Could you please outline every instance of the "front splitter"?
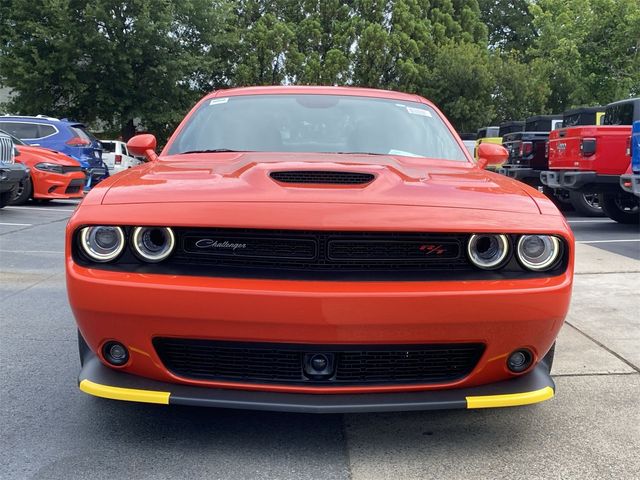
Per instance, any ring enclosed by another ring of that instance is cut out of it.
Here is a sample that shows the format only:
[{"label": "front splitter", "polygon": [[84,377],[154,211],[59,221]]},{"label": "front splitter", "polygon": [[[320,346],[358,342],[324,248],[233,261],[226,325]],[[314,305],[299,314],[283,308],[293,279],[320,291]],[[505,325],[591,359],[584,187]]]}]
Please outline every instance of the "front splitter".
[{"label": "front splitter", "polygon": [[472,388],[394,393],[332,394],[306,394],[240,390],[198,387],[160,382],[112,370],[101,363],[93,353],[88,354],[79,376],[79,387],[83,392],[96,396],[110,399],[161,404],[173,404],[224,408],[312,413],[343,413],[485,408],[526,405],[541,402],[554,397],[555,385],[544,362],[525,375],[509,380]]}]

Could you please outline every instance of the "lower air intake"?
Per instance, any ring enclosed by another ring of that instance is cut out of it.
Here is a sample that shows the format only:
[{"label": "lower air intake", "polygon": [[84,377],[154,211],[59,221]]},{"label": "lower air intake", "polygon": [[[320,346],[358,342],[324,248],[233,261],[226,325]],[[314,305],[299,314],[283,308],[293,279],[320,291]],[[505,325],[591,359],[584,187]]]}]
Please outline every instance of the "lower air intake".
[{"label": "lower air intake", "polygon": [[[249,383],[308,384],[321,386],[398,384],[451,382],[467,376],[477,364],[484,350],[484,345],[475,343],[459,344],[395,345],[298,345],[292,344],[224,342],[208,340],[173,338],[156,338],[153,342],[162,363],[176,375],[186,378],[204,380],[235,381]],[[321,353],[335,359],[333,370],[329,375],[319,380],[305,377],[304,361],[305,355]]]}]

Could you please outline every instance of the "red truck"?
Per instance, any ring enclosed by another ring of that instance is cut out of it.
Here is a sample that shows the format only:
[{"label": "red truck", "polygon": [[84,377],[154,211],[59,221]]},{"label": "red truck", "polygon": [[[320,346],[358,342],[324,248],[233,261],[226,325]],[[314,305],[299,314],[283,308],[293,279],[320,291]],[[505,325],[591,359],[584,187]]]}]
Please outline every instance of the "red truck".
[{"label": "red truck", "polygon": [[612,103],[606,106],[603,125],[579,126],[560,129],[551,133],[549,139],[549,170],[541,172],[541,182],[551,188],[562,188],[575,192],[599,194],[602,208],[606,215],[621,223],[640,223],[640,209],[637,197],[624,191],[620,186],[620,178],[628,169],[631,158],[631,126],[633,122],[640,119],[640,98],[633,98]]}]

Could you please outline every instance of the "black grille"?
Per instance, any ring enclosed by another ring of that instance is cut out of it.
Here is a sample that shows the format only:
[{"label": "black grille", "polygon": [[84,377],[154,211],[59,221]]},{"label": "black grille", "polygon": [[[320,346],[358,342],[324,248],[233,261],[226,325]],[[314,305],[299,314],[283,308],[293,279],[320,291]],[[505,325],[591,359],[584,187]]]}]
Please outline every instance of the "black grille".
[{"label": "black grille", "polygon": [[81,166],[63,166],[62,169],[63,173],[67,173],[83,171]]},{"label": "black grille", "polygon": [[[221,380],[254,383],[311,384],[320,386],[343,385],[429,383],[451,382],[463,378],[471,372],[478,362],[484,349],[483,344],[454,344],[362,346],[326,345],[263,344],[168,338],[156,338],[153,342],[157,352],[164,365],[176,375],[186,378],[205,380]],[[319,380],[307,378],[304,373],[303,358],[305,353],[328,353],[334,355],[336,365],[331,377]]]},{"label": "black grille", "polygon": [[14,145],[12,139],[8,136],[0,133],[0,163],[8,163],[6,164],[14,163]]},{"label": "black grille", "polygon": [[271,172],[270,176],[275,180],[283,183],[306,184],[325,184],[348,185],[360,185],[369,183],[375,179],[374,174],[354,172],[330,171],[314,171],[303,170],[299,171],[285,171]]},{"label": "black grille", "polygon": [[376,278],[375,272],[397,273],[413,271],[419,273],[448,270],[467,270],[471,268],[463,251],[465,236],[456,234],[432,234],[365,232],[286,231],[276,230],[207,229],[174,229],[181,240],[175,254],[168,260],[168,265],[194,265],[226,269],[220,274],[233,276],[249,270],[248,276],[278,277],[287,272],[365,272],[371,278]]}]

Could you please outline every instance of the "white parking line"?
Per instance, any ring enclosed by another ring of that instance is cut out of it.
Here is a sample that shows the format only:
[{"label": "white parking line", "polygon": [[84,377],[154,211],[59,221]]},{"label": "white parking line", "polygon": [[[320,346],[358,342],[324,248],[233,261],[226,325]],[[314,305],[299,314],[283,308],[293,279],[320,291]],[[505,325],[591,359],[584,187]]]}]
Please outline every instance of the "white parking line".
[{"label": "white parking line", "polygon": [[638,239],[622,239],[602,240],[582,241],[578,241],[575,243],[586,244],[591,244],[608,243],[612,243],[633,242],[640,242],[640,238]]},{"label": "white parking line", "polygon": [[590,220],[568,220],[569,225],[570,224],[577,223],[615,223],[615,221],[610,219],[592,219]]},{"label": "white parking line", "polygon": [[0,225],[9,226],[32,226],[33,224],[15,223],[8,223],[0,222]]},{"label": "white parking line", "polygon": [[66,252],[62,251],[57,251],[35,250],[0,250],[0,253],[13,253],[17,254],[22,253],[33,253],[52,254],[62,255]]},{"label": "white parking line", "polygon": [[46,212],[50,213],[65,212],[75,212],[75,209],[63,209],[47,207],[33,207],[15,206],[11,206],[9,207],[5,207],[6,209],[23,210],[34,210]]}]

